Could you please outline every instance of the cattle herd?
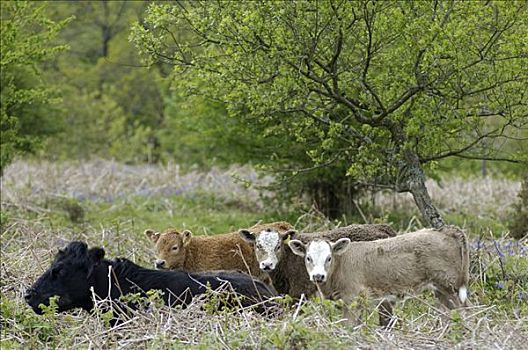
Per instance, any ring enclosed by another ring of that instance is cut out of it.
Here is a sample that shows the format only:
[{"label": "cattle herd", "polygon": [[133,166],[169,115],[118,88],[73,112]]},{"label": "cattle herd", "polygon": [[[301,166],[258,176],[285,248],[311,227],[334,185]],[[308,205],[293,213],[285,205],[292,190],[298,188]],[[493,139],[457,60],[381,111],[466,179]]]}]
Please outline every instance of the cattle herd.
[{"label": "cattle herd", "polygon": [[290,295],[294,301],[315,296],[343,300],[344,317],[355,323],[360,319],[349,306],[357,295],[366,295],[377,304],[381,326],[388,326],[393,318],[392,311],[394,297],[432,287],[440,305],[450,309],[464,305],[467,298],[469,263],[467,238],[463,231],[453,226],[445,226],[439,229],[427,229],[399,235],[388,225],[380,224],[353,225],[320,232],[298,232],[287,222],[275,222],[255,226],[235,232],[210,236],[195,236],[188,230],[169,229],[163,232],[149,229],[144,232],[156,250],[155,269],[141,267],[126,259],[105,259],[105,251],[101,248],[88,248],[87,243],[75,241],[58,251],[50,267],[26,292],[25,300],[37,314],[42,313],[42,305],[50,305],[50,297],[55,297],[58,312],[78,308],[91,311],[99,301],[102,307],[111,308],[117,317],[112,322],[118,322],[120,315],[139,306],[139,302],[123,299],[123,295],[134,293],[144,296],[151,290],[159,291],[166,305],[186,307],[196,296],[206,298],[213,293],[223,293],[218,307],[238,308],[267,314],[278,309],[277,296]]}]

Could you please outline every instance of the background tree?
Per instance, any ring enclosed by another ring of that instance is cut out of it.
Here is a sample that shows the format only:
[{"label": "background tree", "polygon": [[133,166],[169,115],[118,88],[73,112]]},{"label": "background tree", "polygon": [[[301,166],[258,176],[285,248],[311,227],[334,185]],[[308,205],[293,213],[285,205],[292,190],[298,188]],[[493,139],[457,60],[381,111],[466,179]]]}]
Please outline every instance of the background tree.
[{"label": "background tree", "polygon": [[157,132],[162,128],[164,117],[166,86],[161,79],[163,75],[162,66],[156,66],[149,69],[138,62],[136,50],[127,40],[130,22],[140,20],[147,2],[107,1],[69,2],[50,3],[47,13],[51,18],[58,19],[72,16],[76,18],[60,34],[56,40],[57,44],[68,44],[72,49],[60,56],[47,67],[45,74],[61,84],[64,97],[61,107],[66,126],[64,131],[48,142],[44,155],[49,157],[83,159],[94,157],[112,158],[128,162],[157,162],[161,157]]},{"label": "background tree", "polygon": [[[164,126],[158,133],[162,152],[167,159],[172,159],[184,166],[198,166],[206,169],[213,165],[224,166],[236,163],[241,164],[252,163],[266,172],[271,171],[276,180],[270,186],[282,200],[288,202],[293,198],[303,197],[303,201],[314,205],[329,218],[338,218],[345,214],[356,213],[356,208],[353,199],[358,190],[351,178],[345,176],[347,165],[343,162],[334,162],[331,169],[313,165],[311,158],[306,154],[304,146],[291,139],[257,128],[251,118],[230,118],[223,104],[198,95],[187,96],[183,88],[175,81],[171,90],[172,94],[166,100],[165,119]],[[294,169],[296,175],[291,176]]]},{"label": "background tree", "polygon": [[291,140],[300,145],[317,169],[347,163],[346,174],[361,182],[411,193],[426,222],[435,227],[443,226],[443,219],[433,204],[425,186],[425,170],[433,168],[439,160],[450,157],[517,162],[526,161],[526,142],[528,118],[525,89],[528,69],[526,33],[528,29],[527,2],[458,2],[452,1],[396,2],[342,1],[243,2],[201,1],[172,4],[151,4],[143,23],[135,25],[131,38],[150,62],[161,61],[175,66],[173,78],[190,93],[197,93],[223,101],[231,115],[255,124],[264,133]]},{"label": "background tree", "polygon": [[42,73],[42,64],[51,60],[60,52],[67,49],[67,45],[51,45],[54,39],[70,19],[65,19],[55,22],[49,19],[45,14],[45,5],[27,2],[2,2],[1,11],[1,54],[0,58],[1,80],[0,84],[1,88],[1,140],[0,175],[15,155],[36,151],[44,138],[59,131],[62,125],[59,115],[54,107],[58,101],[58,90],[56,86],[43,78]]}]

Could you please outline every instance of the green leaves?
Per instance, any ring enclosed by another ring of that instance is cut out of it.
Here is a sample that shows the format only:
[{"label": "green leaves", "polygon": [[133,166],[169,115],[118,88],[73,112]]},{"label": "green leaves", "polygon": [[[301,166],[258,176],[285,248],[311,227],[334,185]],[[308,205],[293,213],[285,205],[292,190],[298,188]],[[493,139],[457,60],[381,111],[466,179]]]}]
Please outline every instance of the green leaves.
[{"label": "green leaves", "polygon": [[50,107],[60,101],[57,89],[43,80],[41,74],[41,64],[51,60],[59,53],[67,49],[67,45],[51,45],[53,40],[61,29],[72,19],[70,18],[57,22],[52,21],[44,15],[44,6],[28,2],[7,2],[2,4],[2,17],[1,26],[2,48],[0,57],[1,79],[1,105],[0,109],[2,138],[1,142],[2,154],[0,160],[0,175],[6,165],[10,163],[16,154],[35,151],[40,144],[42,138],[57,131],[59,122]]},{"label": "green leaves", "polygon": [[[510,139],[527,123],[528,113],[522,86],[526,84],[528,67],[526,51],[527,7],[525,2],[371,2],[365,1],[343,2],[222,2],[198,1],[185,5],[151,4],[142,28],[130,37],[148,62],[159,61],[172,63],[179,88],[222,101],[230,115],[244,121],[251,121],[251,129],[262,135],[273,135],[295,141],[305,154],[304,160],[316,165],[328,164],[337,172],[362,179],[393,184],[406,159],[402,152],[412,152],[423,165],[454,155],[515,160],[515,142]],[[289,164],[305,167],[311,166],[291,159]]]}]

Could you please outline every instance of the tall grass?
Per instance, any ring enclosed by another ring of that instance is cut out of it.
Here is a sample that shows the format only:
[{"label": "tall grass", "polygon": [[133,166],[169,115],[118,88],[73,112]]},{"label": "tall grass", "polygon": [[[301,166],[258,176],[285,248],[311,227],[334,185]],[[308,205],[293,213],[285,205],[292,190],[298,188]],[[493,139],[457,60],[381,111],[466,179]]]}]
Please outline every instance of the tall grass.
[{"label": "tall grass", "polygon": [[[429,179],[426,184],[433,202],[448,223],[455,224],[470,230],[474,234],[489,234],[491,229],[498,236],[502,235],[509,225],[514,204],[522,182],[508,179],[474,177],[472,178],[452,176],[440,181]],[[403,229],[407,228],[412,229],[425,225],[410,193],[400,193],[384,191],[380,191],[365,196],[359,200],[359,205],[375,215],[391,221]]]},{"label": "tall grass", "polygon": [[[528,342],[528,240],[515,241],[508,238],[506,232],[496,231],[488,236],[473,232],[471,238],[471,264],[470,307],[450,312],[439,308],[430,292],[410,297],[398,304],[396,311],[398,321],[392,330],[378,328],[376,313],[370,308],[365,308],[363,324],[355,326],[344,321],[337,302],[312,300],[288,306],[277,317],[263,317],[248,311],[211,312],[205,300],[196,300],[186,309],[170,309],[154,301],[149,308],[133,312],[132,318],[112,328],[102,312],[90,315],[81,310],[56,315],[51,311],[39,317],[23,302],[24,291],[47,268],[58,248],[73,239],[82,239],[92,245],[103,245],[109,257],[125,257],[147,267],[154,258],[150,244],[141,234],[142,225],[173,223],[177,226],[186,222],[201,234],[200,225],[207,226],[203,233],[223,232],[260,220],[280,220],[285,218],[259,198],[274,194],[260,192],[256,185],[266,184],[269,178],[260,178],[250,167],[234,167],[226,171],[215,169],[207,173],[184,173],[176,166],[128,166],[113,162],[95,161],[86,163],[15,163],[6,170],[2,183],[2,201],[0,311],[1,349],[102,348],[144,349],[163,348],[237,349],[323,349],[375,348],[384,349],[462,348],[483,349],[522,349]],[[430,189],[444,211],[457,206],[467,216],[488,215],[497,206],[496,219],[505,215],[507,206],[515,200],[516,183],[497,180],[451,179],[444,184],[445,195]],[[313,211],[295,213],[292,221],[298,228],[310,231],[340,225]],[[376,205],[387,213],[399,208],[415,210],[407,202],[384,194],[376,198]],[[65,214],[64,206],[50,204],[50,198],[63,198],[80,206],[85,214],[77,221]],[[464,186],[472,186],[465,193]]]},{"label": "tall grass", "polygon": [[94,160],[85,162],[65,162],[57,163],[45,161],[31,162],[18,161],[10,165],[2,178],[2,202],[11,202],[22,201],[26,202],[45,197],[67,197],[79,200],[100,201],[111,202],[132,196],[146,197],[153,196],[188,196],[198,193],[207,193],[226,200],[246,201],[252,205],[260,205],[259,199],[263,196],[271,194],[257,189],[270,183],[272,179],[268,176],[259,176],[250,166],[232,166],[225,171],[215,167],[207,172],[190,171],[184,174],[179,165],[170,163],[166,165],[128,165],[106,160]]}]

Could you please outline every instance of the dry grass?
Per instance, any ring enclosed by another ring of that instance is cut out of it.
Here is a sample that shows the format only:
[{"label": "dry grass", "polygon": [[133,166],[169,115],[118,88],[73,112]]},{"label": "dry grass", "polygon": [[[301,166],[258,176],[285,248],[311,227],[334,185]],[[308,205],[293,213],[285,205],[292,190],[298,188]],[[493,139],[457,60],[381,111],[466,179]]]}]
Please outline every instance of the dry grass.
[{"label": "dry grass", "polygon": [[[48,266],[55,252],[68,240],[81,238],[92,244],[99,244],[108,227],[85,226],[81,232],[71,225],[51,226],[46,211],[31,211],[31,217],[24,214],[27,206],[41,202],[44,196],[82,197],[93,201],[109,201],[121,196],[165,194],[188,184],[188,193],[195,191],[211,191],[218,195],[235,199],[241,197],[255,202],[259,197],[258,191],[229,181],[231,171],[214,170],[210,173],[182,174],[177,167],[130,167],[110,162],[96,162],[81,165],[19,162],[8,168],[2,183],[2,209],[10,213],[8,221],[2,223],[1,242],[1,348],[48,349],[54,348],[125,349],[180,348],[223,349],[347,349],[351,348],[372,349],[522,349],[528,342],[528,309],[525,301],[516,299],[517,292],[528,292],[528,281],[514,281],[514,276],[522,276],[526,264],[527,240],[521,241],[512,248],[511,254],[498,254],[495,247],[510,249],[506,238],[495,243],[488,241],[484,250],[479,242],[473,242],[471,299],[472,307],[450,313],[438,309],[430,293],[412,297],[400,303],[396,310],[399,320],[393,329],[383,330],[375,325],[377,317],[367,309],[366,322],[355,327],[341,320],[341,312],[333,302],[310,301],[287,308],[277,317],[265,318],[250,311],[209,313],[202,300],[197,300],[187,309],[171,309],[154,303],[149,309],[135,312],[132,318],[117,327],[109,327],[102,314],[89,315],[82,311],[56,315],[36,316],[24,303],[23,292]],[[108,257],[122,256],[143,264],[151,260],[150,247],[125,225],[106,247]],[[309,230],[336,226],[316,212],[300,215],[296,227]],[[478,208],[491,208],[499,198],[483,195]],[[512,285],[496,291],[490,287],[499,276]],[[244,176],[259,181],[250,168],[235,168]]]},{"label": "dry grass", "polygon": [[[427,181],[426,185],[435,204],[444,215],[463,213],[476,219],[508,220],[512,205],[515,201],[521,187],[521,182],[507,179],[487,178],[478,177],[472,178],[466,178],[452,177],[440,183],[431,179]],[[409,193],[379,192],[369,199],[374,202],[377,207],[382,208],[383,214],[393,211],[403,211],[418,214],[413,198]]]},{"label": "dry grass", "polygon": [[96,160],[87,162],[69,162],[55,163],[46,161],[32,162],[17,161],[10,165],[2,178],[2,202],[28,206],[36,200],[48,197],[65,197],[80,200],[112,202],[132,196],[144,197],[181,195],[188,196],[199,193],[207,193],[226,200],[245,201],[253,205],[260,205],[259,199],[270,194],[256,188],[269,185],[272,178],[259,176],[250,166],[232,166],[226,170],[214,168],[207,172],[191,171],[184,173],[177,164],[135,166],[104,160]]},{"label": "dry grass", "polygon": [[[44,230],[37,224],[19,222],[4,231],[2,238],[2,283],[1,287],[2,303],[9,303],[12,310],[6,313],[3,305],[2,320],[2,344],[18,344],[24,348],[108,348],[139,349],[165,347],[182,348],[193,345],[197,347],[230,349],[243,348],[309,348],[344,348],[445,349],[454,348],[503,349],[520,349],[528,342],[527,315],[519,315],[515,318],[492,305],[477,305],[469,307],[457,314],[450,315],[439,309],[430,296],[410,298],[399,305],[397,313],[401,319],[395,329],[385,330],[375,326],[376,314],[370,315],[369,321],[359,326],[354,327],[341,320],[339,311],[335,307],[311,301],[304,303],[301,313],[298,305],[288,309],[277,318],[266,318],[252,312],[211,314],[203,309],[203,300],[197,300],[186,309],[172,309],[154,304],[149,310],[136,311],[131,319],[113,328],[106,325],[101,315],[89,315],[83,311],[53,316],[35,316],[24,304],[23,297],[24,291],[47,267],[56,249],[52,232]],[[46,323],[51,328],[44,333]]]}]

